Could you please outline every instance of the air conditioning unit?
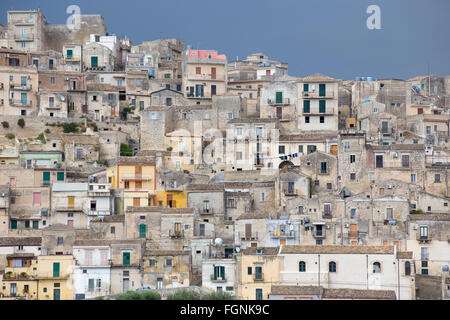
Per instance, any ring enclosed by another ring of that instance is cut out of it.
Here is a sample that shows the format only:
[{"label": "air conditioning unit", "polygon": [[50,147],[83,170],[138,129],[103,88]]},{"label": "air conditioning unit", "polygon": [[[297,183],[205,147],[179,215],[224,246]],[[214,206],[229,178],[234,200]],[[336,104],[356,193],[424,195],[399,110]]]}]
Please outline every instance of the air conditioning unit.
[{"label": "air conditioning unit", "polygon": [[33,78],[30,76],[28,76],[28,80],[31,80]]},{"label": "air conditioning unit", "polygon": [[294,226],[292,223],[289,227],[289,230],[292,230],[290,231],[294,230]]},{"label": "air conditioning unit", "polygon": [[398,154],[396,151],[393,156],[394,158],[398,158]]},{"label": "air conditioning unit", "polygon": [[415,224],[413,227],[413,230],[417,230],[418,228],[417,224],[416,226]]},{"label": "air conditioning unit", "polygon": [[349,228],[350,225],[347,223],[345,224],[344,225],[345,228]]},{"label": "air conditioning unit", "polygon": [[386,187],[388,189],[392,189],[392,185],[391,184],[387,184]]},{"label": "air conditioning unit", "polygon": [[330,225],[326,225],[326,229],[330,229]]},{"label": "air conditioning unit", "polygon": [[66,81],[67,81],[70,79],[68,78],[63,79]]}]

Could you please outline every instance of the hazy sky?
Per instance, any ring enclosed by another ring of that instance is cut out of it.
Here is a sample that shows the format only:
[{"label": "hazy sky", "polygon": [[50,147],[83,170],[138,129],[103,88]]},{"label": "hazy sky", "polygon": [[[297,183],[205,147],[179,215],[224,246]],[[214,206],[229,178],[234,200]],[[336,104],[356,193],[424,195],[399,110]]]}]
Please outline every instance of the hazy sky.
[{"label": "hazy sky", "polygon": [[[257,52],[263,52],[273,59],[289,63],[289,75],[302,76],[318,72],[342,79],[353,79],[357,76],[371,76],[375,78],[396,78],[405,79],[426,73],[430,62],[431,72],[442,76],[450,75],[450,0],[245,0],[172,0],[168,1],[142,0],[110,1],[102,0],[0,0],[0,23],[6,25],[6,11],[12,8],[18,10],[39,8],[45,15],[48,23],[64,24],[69,16],[65,11],[68,6],[74,4],[79,6],[82,14],[103,14],[108,31],[120,37],[128,36],[135,45],[144,40],[153,40],[162,37],[178,38],[194,48],[205,49],[214,49],[226,55],[229,61]],[[368,5],[378,5],[381,9],[381,30],[369,30],[366,26],[366,21],[369,16],[366,12]]]}]

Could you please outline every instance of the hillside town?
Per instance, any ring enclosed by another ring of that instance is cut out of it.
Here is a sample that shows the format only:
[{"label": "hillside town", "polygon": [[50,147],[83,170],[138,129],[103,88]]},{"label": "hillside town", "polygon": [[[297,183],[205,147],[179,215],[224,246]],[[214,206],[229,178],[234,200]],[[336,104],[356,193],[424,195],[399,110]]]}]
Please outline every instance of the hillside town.
[{"label": "hillside town", "polygon": [[427,74],[408,79],[378,79],[368,76],[340,80],[321,73],[298,76],[289,75],[287,62],[277,61],[263,53],[250,53],[244,58],[232,60],[220,51],[194,47],[179,39],[165,38],[134,43],[109,31],[102,15],[75,15],[75,27],[47,23],[44,13],[36,10],[6,12],[7,25],[0,27],[0,300],[80,300],[112,297],[130,291],[155,290],[164,296],[181,288],[206,292],[226,292],[240,300],[347,300],[364,299],[387,300],[450,300],[450,76]]}]

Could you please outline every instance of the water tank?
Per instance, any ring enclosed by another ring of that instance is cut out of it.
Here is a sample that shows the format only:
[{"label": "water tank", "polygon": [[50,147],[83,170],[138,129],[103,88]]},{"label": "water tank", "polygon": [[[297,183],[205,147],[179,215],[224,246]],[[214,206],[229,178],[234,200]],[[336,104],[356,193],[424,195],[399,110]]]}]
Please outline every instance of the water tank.
[{"label": "water tank", "polygon": [[214,242],[215,242],[215,245],[222,245],[223,241],[221,238],[216,238]]},{"label": "water tank", "polygon": [[373,77],[366,77],[366,81],[373,81]]},{"label": "water tank", "polygon": [[446,272],[449,271],[449,266],[447,265],[443,265],[442,270],[442,271]]}]

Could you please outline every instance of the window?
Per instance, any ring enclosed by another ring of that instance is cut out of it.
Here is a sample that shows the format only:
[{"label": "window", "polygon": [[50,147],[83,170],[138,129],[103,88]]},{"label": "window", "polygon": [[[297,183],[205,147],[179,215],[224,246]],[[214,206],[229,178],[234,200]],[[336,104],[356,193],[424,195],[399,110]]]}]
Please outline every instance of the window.
[{"label": "window", "polygon": [[440,183],[441,182],[440,179],[440,174],[435,174],[435,177],[434,182],[436,183]]},{"label": "window", "polygon": [[172,259],[166,259],[166,266],[172,266]]},{"label": "window", "polygon": [[428,227],[426,226],[420,226],[420,239],[427,239],[428,237]]},{"label": "window", "polygon": [[330,261],[332,262],[329,262],[329,272],[335,273],[336,271],[336,263],[334,261]]},{"label": "window", "polygon": [[298,153],[303,153],[303,145],[299,145],[298,148]]},{"label": "window", "polygon": [[386,211],[386,219],[389,220],[393,220],[393,208],[387,208]]},{"label": "window", "polygon": [[263,192],[261,192],[261,201],[265,201],[265,193]]},{"label": "window", "polygon": [[33,221],[33,229],[38,229],[39,227],[39,221]]},{"label": "window", "polygon": [[355,173],[350,173],[350,180],[355,180],[355,175],[356,177]]},{"label": "window", "polygon": [[299,206],[298,209],[299,214],[303,214],[303,210],[304,210],[303,206]]},{"label": "window", "polygon": [[320,181],[318,180],[314,180],[314,186],[319,186],[320,185]]},{"label": "window", "polygon": [[319,100],[319,113],[325,113],[326,111],[326,100]]},{"label": "window", "polygon": [[410,275],[411,273],[411,266],[409,261],[406,261],[405,264],[405,275]]},{"label": "window", "polygon": [[50,81],[51,85],[54,85],[55,83],[55,78],[54,77],[50,77]]},{"label": "window", "polygon": [[236,160],[242,160],[242,152],[236,152]]},{"label": "window", "polygon": [[310,117],[309,116],[305,116],[305,123],[310,123]]},{"label": "window", "polygon": [[373,273],[380,273],[381,271],[381,264],[378,262],[374,262],[373,265]]},{"label": "window", "polygon": [[306,272],[306,263],[304,261],[300,261],[299,264],[299,272]]},{"label": "window", "polygon": [[57,172],[57,181],[64,181],[64,172]]},{"label": "window", "polygon": [[353,218],[351,219],[356,218],[356,208],[351,208],[350,213],[350,217]]},{"label": "window", "polygon": [[285,152],[285,146],[281,145],[279,147],[279,154],[284,154]]},{"label": "window", "polygon": [[410,164],[409,166],[409,155],[402,155],[402,167],[405,168],[409,168]]},{"label": "window", "polygon": [[255,269],[255,280],[263,280],[263,278],[262,267],[258,266],[256,266]]},{"label": "window", "polygon": [[233,119],[233,113],[228,113],[227,115],[228,119]]},{"label": "window", "polygon": [[310,100],[304,100],[303,103],[303,113],[310,113]]},{"label": "window", "polygon": [[63,243],[63,237],[57,237],[57,245],[62,245]]},{"label": "window", "polygon": [[252,275],[252,267],[248,267],[248,275]]},{"label": "window", "polygon": [[110,230],[111,235],[112,234],[115,234],[115,228],[113,225]]},{"label": "window", "polygon": [[166,98],[166,106],[171,106],[172,104],[172,98]]},{"label": "window", "polygon": [[316,245],[322,245],[323,244],[323,240],[319,239],[316,240]]},{"label": "window", "polygon": [[411,174],[411,183],[412,183],[416,182],[416,174]]},{"label": "window", "polygon": [[201,67],[196,67],[196,74],[201,74]]},{"label": "window", "polygon": [[327,172],[327,162],[321,162],[321,174],[326,174]]},{"label": "window", "polygon": [[327,188],[328,190],[332,190],[332,183],[327,183]]},{"label": "window", "polygon": [[350,163],[355,163],[356,155],[350,155]]},{"label": "window", "polygon": [[376,155],[376,168],[383,168],[383,156],[381,155]]}]

